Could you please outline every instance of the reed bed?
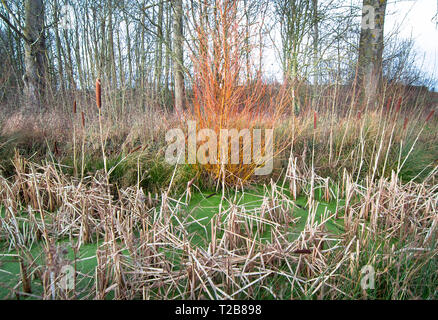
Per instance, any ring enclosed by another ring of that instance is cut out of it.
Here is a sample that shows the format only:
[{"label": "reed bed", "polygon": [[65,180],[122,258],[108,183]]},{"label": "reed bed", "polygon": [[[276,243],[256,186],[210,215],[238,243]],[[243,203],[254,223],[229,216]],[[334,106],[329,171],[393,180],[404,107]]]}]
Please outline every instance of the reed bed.
[{"label": "reed bed", "polygon": [[[336,185],[330,178],[319,177],[312,169],[295,166],[296,160],[291,159],[284,179],[271,182],[259,195],[258,203],[251,206],[241,200],[249,191],[241,190],[233,196],[223,190],[213,216],[199,217],[189,205],[194,184],[176,198],[170,191],[173,182],[158,196],[146,193],[139,186],[122,189],[110,187],[104,170],[83,179],[65,175],[57,164],[51,163],[42,166],[30,162],[17,155],[15,159],[16,175],[11,179],[0,178],[0,199],[3,209],[0,227],[0,239],[7,244],[7,254],[15,258],[20,267],[20,274],[14,287],[9,287],[9,297],[28,297],[42,299],[235,299],[357,299],[376,298],[409,299],[437,297],[437,223],[438,188],[435,168],[422,183],[402,183],[395,173],[390,178],[364,179],[364,183],[355,182],[350,173],[345,170],[343,182]],[[74,266],[86,259],[94,259],[94,270],[85,273],[76,269],[73,289],[64,290],[58,285],[64,279],[63,266]],[[361,270],[366,264],[376,268],[376,290],[361,290]],[[95,249],[89,257],[80,256],[81,247],[93,244]],[[329,210],[326,201],[337,198],[335,206]],[[67,259],[67,252],[74,252],[73,259]]]}]

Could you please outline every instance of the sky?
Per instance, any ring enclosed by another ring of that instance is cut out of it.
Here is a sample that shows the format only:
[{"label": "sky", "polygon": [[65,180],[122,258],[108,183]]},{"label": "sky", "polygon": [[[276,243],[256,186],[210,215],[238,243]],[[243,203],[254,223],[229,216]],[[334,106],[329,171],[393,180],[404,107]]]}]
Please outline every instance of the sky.
[{"label": "sky", "polygon": [[399,31],[400,37],[407,39],[412,37],[414,40],[414,48],[417,54],[417,64],[429,77],[434,79],[435,90],[438,91],[438,28],[437,21],[432,20],[437,13],[438,0],[401,0],[395,1],[393,0],[388,3],[385,31],[388,36],[395,31]]},{"label": "sky", "polygon": [[[438,92],[438,27],[437,22],[432,20],[438,11],[438,0],[389,0],[387,7],[385,26],[386,37],[394,36],[396,32],[399,40],[412,38],[414,41],[414,50],[416,54],[416,64],[429,78],[434,80],[430,89],[434,88]],[[267,55],[265,58],[265,66],[268,77],[280,79],[281,71],[281,67],[278,63],[278,57],[275,50],[267,50]],[[356,14],[361,15],[361,10],[362,0],[352,0],[350,4],[355,4],[359,10]],[[274,35],[279,46],[281,40],[277,31]]]}]

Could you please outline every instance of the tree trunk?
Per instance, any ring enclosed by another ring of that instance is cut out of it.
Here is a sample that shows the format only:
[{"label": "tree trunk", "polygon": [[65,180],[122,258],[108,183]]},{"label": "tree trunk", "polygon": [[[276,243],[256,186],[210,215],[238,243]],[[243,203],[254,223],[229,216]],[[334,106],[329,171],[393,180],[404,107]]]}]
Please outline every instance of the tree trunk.
[{"label": "tree trunk", "polygon": [[163,29],[164,4],[164,3],[160,0],[159,7],[157,27],[157,52],[155,70],[154,83],[155,81],[155,94],[161,95],[162,70],[163,66],[163,37],[164,39]]},{"label": "tree trunk", "polygon": [[367,108],[375,106],[377,99],[378,89],[382,80],[382,60],[384,45],[384,26],[387,0],[363,0],[363,12],[362,25],[359,50],[358,73],[358,79],[363,91],[363,95]]},{"label": "tree trunk", "polygon": [[63,61],[67,61],[66,66],[68,79],[69,83],[67,85],[68,88],[72,90],[76,90],[77,88],[76,81],[74,77],[74,72],[73,65],[74,67],[72,55],[73,50],[71,47],[71,42],[69,38],[69,32],[66,30],[64,30],[64,37],[66,45],[67,58],[65,55]]},{"label": "tree trunk", "polygon": [[115,55],[114,37],[113,20],[113,11],[112,4],[111,2],[107,4],[109,9],[108,18],[108,37],[107,41],[109,53],[108,52],[109,66],[108,75],[110,79],[110,83],[112,84],[114,88],[117,88],[116,62]]},{"label": "tree trunk", "polygon": [[184,73],[183,60],[184,56],[184,52],[183,47],[184,43],[183,28],[183,13],[182,0],[177,0],[173,2],[174,8],[174,51],[173,60],[175,79],[175,109],[179,114],[183,111],[185,102]]},{"label": "tree trunk", "polygon": [[58,1],[54,1],[54,19],[56,24],[54,29],[55,33],[56,49],[58,67],[59,79],[60,87],[62,92],[64,92],[65,87],[65,83],[63,65],[61,49],[62,50],[60,35],[59,32],[59,26],[60,28],[59,21],[59,6]]},{"label": "tree trunk", "polygon": [[319,71],[318,67],[319,63],[319,19],[318,4],[318,0],[312,0],[313,20],[313,53],[314,75],[314,82],[315,90],[316,92],[319,81]]},{"label": "tree trunk", "polygon": [[44,32],[44,9],[43,0],[25,0],[25,26],[24,35],[26,39],[25,48],[25,66],[24,85],[25,107],[27,112],[37,112],[42,111],[43,107],[42,99],[45,89],[46,58],[46,50]]}]

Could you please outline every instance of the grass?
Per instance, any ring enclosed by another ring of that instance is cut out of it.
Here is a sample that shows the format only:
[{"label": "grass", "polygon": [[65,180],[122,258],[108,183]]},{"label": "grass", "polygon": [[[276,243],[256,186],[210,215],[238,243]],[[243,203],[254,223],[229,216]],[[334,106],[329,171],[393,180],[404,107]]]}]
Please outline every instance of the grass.
[{"label": "grass", "polygon": [[[113,211],[107,211],[106,188],[86,181],[84,186],[72,184],[66,190],[62,171],[48,176],[41,167],[35,176],[28,176],[34,183],[31,189],[24,188],[19,192],[30,197],[40,194],[39,202],[49,207],[48,187],[56,188],[56,183],[69,193],[63,193],[57,211],[24,210],[20,213],[2,210],[2,254],[2,297],[47,298],[54,294],[42,280],[49,258],[50,249],[68,260],[73,258],[71,248],[80,242],[77,290],[69,295],[56,291],[60,298],[134,299],[177,298],[237,298],[274,299],[292,297],[303,299],[327,298],[432,298],[436,296],[436,259],[434,216],[436,205],[430,197],[434,192],[412,182],[408,185],[400,184],[396,177],[366,187],[352,184],[348,174],[344,186],[323,183],[317,176],[310,177],[311,185],[301,184],[302,195],[294,202],[288,183],[285,188],[273,181],[269,187],[264,186],[204,193],[198,191],[194,185],[175,198],[165,193],[157,200],[144,199],[134,190],[122,190],[111,205]],[[363,292],[360,287],[360,268],[371,263],[379,274],[376,292]],[[18,262],[20,257],[26,261],[32,278],[32,296],[20,291],[22,271]],[[339,194],[338,199],[325,204],[327,185],[331,194]],[[111,212],[106,219],[92,214],[100,210]],[[37,241],[27,230],[39,230],[41,240]],[[431,282],[420,286],[419,277],[427,277]],[[14,227],[14,220],[18,222],[14,238],[8,230]],[[84,229],[90,232],[89,240],[83,243]],[[80,207],[79,216],[65,212]],[[23,253],[23,243],[29,250],[31,259]],[[3,181],[4,190],[15,188]],[[393,215],[403,207],[404,216]],[[83,207],[83,200],[87,200],[87,208]],[[68,251],[60,255],[64,246]],[[12,250],[6,250],[6,242]],[[3,200],[12,200],[10,195]],[[410,232],[413,227],[418,233]]]},{"label": "grass", "polygon": [[[221,195],[215,193],[207,194],[196,192],[191,198],[190,202],[183,213],[191,218],[190,225],[187,229],[191,243],[195,247],[206,249],[211,241],[211,224],[223,199]],[[101,243],[88,244],[81,246],[76,256],[68,239],[62,239],[55,245],[62,250],[64,259],[68,261],[74,261],[78,272],[84,275],[90,275],[87,282],[86,276],[78,285],[77,291],[90,290],[89,282],[97,266],[96,252]],[[11,290],[19,282],[20,274],[20,268],[17,255],[12,250],[8,250],[7,242],[1,242],[0,267],[2,278],[0,292],[0,299],[9,299],[19,297],[11,294]],[[256,210],[262,205],[264,197],[263,187],[253,188],[252,192],[244,191],[231,192],[227,197],[238,200],[234,204],[248,211]],[[295,211],[297,221],[290,226],[291,241],[295,240],[304,229],[308,213],[304,207],[306,203],[305,197],[297,200]],[[42,242],[37,242],[33,244],[30,253],[35,259],[36,264],[43,265],[44,248]],[[24,299],[35,299],[42,294],[43,289],[41,283],[35,278],[32,282],[33,293],[28,296],[20,297]],[[337,203],[333,202],[329,204],[322,203],[318,206],[316,218],[320,223],[326,209],[335,211]],[[342,233],[342,223],[338,224],[331,221],[328,225],[328,229],[338,235]],[[266,243],[271,241],[270,237],[271,233],[269,226],[260,239]],[[230,202],[225,202],[222,209],[226,211],[231,207]],[[1,218],[5,219],[5,210],[3,209]],[[20,229],[25,228],[25,224],[20,223]],[[78,299],[87,296],[79,294]],[[130,252],[124,252],[128,258]],[[111,300],[111,295],[106,298]],[[223,233],[217,236],[223,237]],[[222,219],[226,218],[225,214]]]},{"label": "grass", "polygon": [[[421,122],[421,114],[404,129],[404,123],[385,118],[383,111],[364,112],[360,120],[351,115],[343,117],[329,113],[319,113],[315,130],[313,113],[303,113],[283,121],[279,139],[289,130],[292,137],[290,150],[278,154],[273,175],[233,188],[219,188],[211,175],[195,166],[170,166],[164,160],[164,124],[140,133],[140,124],[131,125],[125,132],[123,121],[115,132],[109,118],[101,116],[102,128],[113,128],[103,133],[108,175],[105,171],[97,123],[86,123],[84,154],[77,154],[75,159],[84,159],[84,176],[74,170],[71,140],[59,144],[56,153],[52,147],[57,138],[47,136],[37,144],[38,134],[29,147],[24,140],[2,138],[6,142],[1,145],[3,173],[0,177],[0,202],[3,209],[0,221],[1,263],[1,297],[26,299],[368,299],[433,299],[437,297],[437,280],[436,216],[438,139],[434,118],[427,124]],[[79,244],[77,287],[73,292],[53,291],[52,282],[57,283],[62,279],[59,269],[66,260],[72,260],[72,248]],[[361,268],[371,264],[377,271],[375,291],[361,289]],[[68,247],[67,258],[62,255],[62,246]],[[180,126],[178,122],[166,126]]]},{"label": "grass", "polygon": [[[32,284],[32,294],[26,295],[16,295],[12,293],[19,290],[16,285],[20,282],[20,267],[17,256],[13,251],[9,251],[6,243],[0,243],[0,271],[1,275],[0,296],[0,300],[21,299],[39,300],[43,293],[43,287],[40,279],[33,279]],[[76,261],[76,267],[78,272],[85,275],[91,275],[94,271],[97,264],[96,259],[96,254],[97,244],[90,244],[81,246],[78,256],[75,260],[75,255],[73,250],[67,241],[59,242],[57,246],[64,248],[65,252],[64,259],[71,261]],[[31,252],[32,256],[36,258],[35,262],[40,265],[44,264],[43,257],[43,249],[41,243],[37,243],[32,247]],[[92,281],[92,276],[88,279],[84,278],[77,286],[78,293],[91,288],[89,282]],[[77,298],[80,299],[88,294],[78,294]]]}]

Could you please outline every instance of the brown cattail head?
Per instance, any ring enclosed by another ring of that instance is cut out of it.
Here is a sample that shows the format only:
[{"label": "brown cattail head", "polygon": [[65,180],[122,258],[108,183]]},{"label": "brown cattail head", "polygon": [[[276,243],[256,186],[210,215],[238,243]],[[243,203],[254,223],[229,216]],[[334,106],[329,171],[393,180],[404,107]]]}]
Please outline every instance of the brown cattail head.
[{"label": "brown cattail head", "polygon": [[82,127],[85,128],[85,115],[83,111],[81,113]]},{"label": "brown cattail head", "polygon": [[129,153],[130,154],[136,153],[138,151],[142,148],[142,146],[138,146],[137,148],[131,150]]},{"label": "brown cattail head", "polygon": [[55,156],[59,155],[60,152],[59,151],[57,141],[55,141],[54,146],[54,155],[57,155]]},{"label": "brown cattail head", "polygon": [[101,109],[102,105],[101,94],[101,80],[98,78],[96,81],[96,102],[98,109]]},{"label": "brown cattail head", "polygon": [[435,110],[432,110],[429,114],[426,120],[426,123],[430,121],[434,115],[435,114]]},{"label": "brown cattail head", "polygon": [[403,99],[401,96],[398,100],[398,103],[397,104],[395,113],[398,114],[399,110],[400,111]]},{"label": "brown cattail head", "polygon": [[386,113],[389,114],[392,102],[392,98],[390,97],[387,103],[386,109]]},{"label": "brown cattail head", "polygon": [[73,113],[76,114],[77,112],[77,104],[76,100],[74,100],[73,107]]},{"label": "brown cattail head", "polygon": [[362,113],[360,110],[358,113],[358,120],[360,121],[362,117]]},{"label": "brown cattail head", "polygon": [[314,127],[315,131],[317,129],[318,115],[316,111],[314,113]]},{"label": "brown cattail head", "polygon": [[403,129],[404,127],[404,130],[406,130],[409,122],[409,118],[407,117],[405,117],[404,125]]}]

